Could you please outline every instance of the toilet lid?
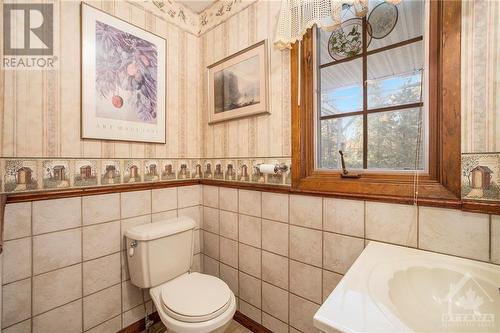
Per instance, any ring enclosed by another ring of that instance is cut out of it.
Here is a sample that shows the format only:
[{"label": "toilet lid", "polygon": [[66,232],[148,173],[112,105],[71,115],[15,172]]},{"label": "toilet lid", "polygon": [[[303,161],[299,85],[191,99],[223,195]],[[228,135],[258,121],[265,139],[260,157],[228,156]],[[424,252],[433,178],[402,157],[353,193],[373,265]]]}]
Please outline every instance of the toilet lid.
[{"label": "toilet lid", "polygon": [[186,322],[197,322],[206,321],[216,317],[225,311],[229,306],[230,302],[231,292],[227,284],[218,278],[212,276],[194,272],[194,273],[183,275],[167,283],[162,289],[161,293],[162,303],[167,314],[175,319]]}]

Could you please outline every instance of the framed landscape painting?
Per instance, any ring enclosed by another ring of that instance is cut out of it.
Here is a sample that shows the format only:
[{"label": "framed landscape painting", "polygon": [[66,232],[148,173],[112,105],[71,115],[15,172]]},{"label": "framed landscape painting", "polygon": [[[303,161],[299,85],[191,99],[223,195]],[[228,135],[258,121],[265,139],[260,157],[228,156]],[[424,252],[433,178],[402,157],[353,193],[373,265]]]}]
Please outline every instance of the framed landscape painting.
[{"label": "framed landscape painting", "polygon": [[165,87],[166,73],[166,40],[158,36],[110,15],[83,2],[81,6],[82,56],[82,95],[81,108],[82,138],[160,143],[165,143],[166,113]]},{"label": "framed landscape painting", "polygon": [[208,67],[208,82],[209,110],[210,114],[209,119],[209,123],[214,123],[269,112],[268,107],[268,56],[267,41],[264,40],[215,63]]}]

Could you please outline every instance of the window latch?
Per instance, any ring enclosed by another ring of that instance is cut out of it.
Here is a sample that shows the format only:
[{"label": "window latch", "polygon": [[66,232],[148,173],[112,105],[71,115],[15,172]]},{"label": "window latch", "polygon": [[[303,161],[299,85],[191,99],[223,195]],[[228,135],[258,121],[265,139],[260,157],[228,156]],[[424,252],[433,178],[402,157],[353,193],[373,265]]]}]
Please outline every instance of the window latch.
[{"label": "window latch", "polygon": [[360,178],[361,176],[361,174],[357,173],[352,173],[347,170],[345,164],[344,156],[342,150],[339,150],[339,152],[341,159],[342,170],[341,177],[344,178]]}]

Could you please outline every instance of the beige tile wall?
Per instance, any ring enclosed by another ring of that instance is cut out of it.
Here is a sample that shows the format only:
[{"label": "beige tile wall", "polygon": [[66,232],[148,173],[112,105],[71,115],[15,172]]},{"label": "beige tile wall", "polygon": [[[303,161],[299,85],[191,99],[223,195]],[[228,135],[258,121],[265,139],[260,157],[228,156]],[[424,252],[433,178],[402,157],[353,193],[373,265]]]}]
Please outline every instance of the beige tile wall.
[{"label": "beige tile wall", "polygon": [[[200,270],[201,265],[200,226],[202,219],[201,196],[201,185],[191,186],[41,201],[10,204],[6,206],[3,263],[2,331],[19,333],[39,332],[115,332],[144,317],[143,301],[140,289],[130,283],[126,262],[126,254],[122,236],[128,227],[177,216],[190,216],[198,223],[195,233],[195,253],[193,269]],[[148,311],[153,309],[147,290],[145,294]]]},{"label": "beige tile wall", "polygon": [[468,213],[455,210],[373,202],[358,201],[310,196],[280,194],[209,186],[204,185],[202,190],[204,216],[202,228],[204,236],[203,261],[204,272],[217,276],[226,281],[239,300],[239,311],[275,332],[317,332],[312,325],[312,316],[341,279],[369,241],[377,241],[412,247],[500,264],[500,217],[483,214]]}]

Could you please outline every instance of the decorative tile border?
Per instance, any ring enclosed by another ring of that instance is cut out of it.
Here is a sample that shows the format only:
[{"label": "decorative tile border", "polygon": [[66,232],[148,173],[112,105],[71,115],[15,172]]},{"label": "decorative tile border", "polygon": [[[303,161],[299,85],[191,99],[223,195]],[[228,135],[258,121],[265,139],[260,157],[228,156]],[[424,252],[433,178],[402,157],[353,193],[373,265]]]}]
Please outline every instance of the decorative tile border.
[{"label": "decorative tile border", "polygon": [[194,179],[209,179],[232,182],[254,183],[287,186],[291,186],[291,174],[290,170],[280,175],[261,175],[256,167],[260,163],[283,163],[290,167],[291,158],[278,158],[246,159],[231,158],[225,159],[196,159],[192,158],[180,159],[37,159],[0,159],[0,191],[7,193],[46,191],[69,188],[74,189],[89,187],[139,183],[164,182]]},{"label": "decorative tile border", "polygon": [[[206,159],[189,158],[183,159],[69,159],[65,158],[55,159],[0,159],[0,191],[5,193],[40,191],[69,188],[79,188],[137,183],[163,182],[194,179],[209,179],[221,181],[291,186],[291,169],[280,175],[260,174],[256,166],[261,163],[272,164],[285,163],[290,169],[291,159],[286,157],[275,158],[240,158]],[[462,154],[462,197],[467,199],[500,201],[500,153],[489,153],[471,154]]]},{"label": "decorative tile border", "polygon": [[500,201],[500,153],[470,153],[466,154],[462,154],[462,197],[467,199],[480,200],[489,200]]}]

